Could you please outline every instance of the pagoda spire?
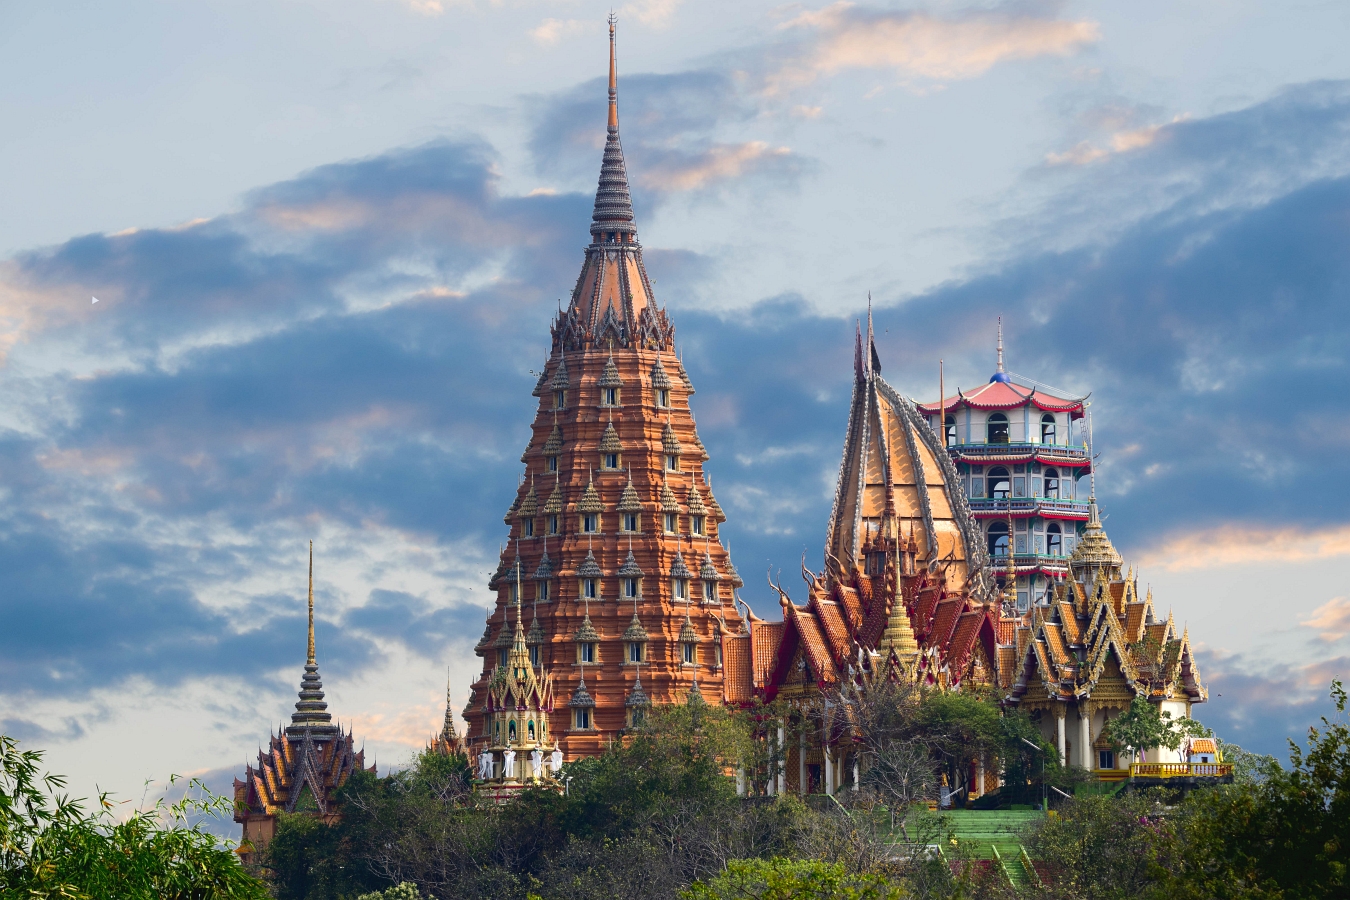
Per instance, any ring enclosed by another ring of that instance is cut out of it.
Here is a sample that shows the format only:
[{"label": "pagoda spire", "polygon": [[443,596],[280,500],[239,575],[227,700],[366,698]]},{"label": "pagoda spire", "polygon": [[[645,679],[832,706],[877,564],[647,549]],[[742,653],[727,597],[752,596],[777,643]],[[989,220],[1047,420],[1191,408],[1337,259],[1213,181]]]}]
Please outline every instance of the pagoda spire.
[{"label": "pagoda spire", "polygon": [[307,657],[291,725],[286,728],[287,736],[296,739],[303,739],[307,733],[314,741],[326,741],[339,736],[339,728],[331,722],[331,715],[328,711],[316,660],[314,633],[313,568],[313,549],[311,540],[310,547],[308,604]]},{"label": "pagoda spire", "polygon": [[[636,229],[624,158],[619,133],[617,101],[616,18],[612,13],[609,19],[609,74],[607,135],[590,231],[594,243],[611,242],[636,243]],[[612,238],[608,235],[625,236]]]}]

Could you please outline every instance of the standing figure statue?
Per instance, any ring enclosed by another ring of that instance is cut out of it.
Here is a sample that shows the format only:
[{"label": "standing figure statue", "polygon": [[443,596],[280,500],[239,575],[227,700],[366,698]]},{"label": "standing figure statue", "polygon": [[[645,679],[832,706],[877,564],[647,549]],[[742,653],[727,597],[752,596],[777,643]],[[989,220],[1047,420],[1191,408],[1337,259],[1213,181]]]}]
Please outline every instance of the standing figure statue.
[{"label": "standing figure statue", "polygon": [[508,748],[504,753],[503,760],[503,780],[510,780],[514,778],[514,768],[516,753],[513,749]]},{"label": "standing figure statue", "polygon": [[542,752],[539,748],[535,748],[530,752],[531,772],[531,777],[536,780],[540,779],[543,775],[543,756]]},{"label": "standing figure statue", "polygon": [[556,777],[563,765],[563,754],[560,748],[555,747],[552,752],[550,758],[550,765],[553,775]]}]

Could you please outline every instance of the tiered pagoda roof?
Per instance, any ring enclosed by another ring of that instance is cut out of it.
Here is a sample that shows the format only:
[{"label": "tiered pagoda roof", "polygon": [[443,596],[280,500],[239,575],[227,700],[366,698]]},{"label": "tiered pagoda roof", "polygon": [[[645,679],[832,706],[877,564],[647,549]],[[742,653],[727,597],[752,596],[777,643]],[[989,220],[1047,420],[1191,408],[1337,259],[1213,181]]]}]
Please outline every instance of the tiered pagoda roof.
[{"label": "tiered pagoda roof", "polygon": [[308,812],[330,820],[339,813],[332,795],[357,769],[364,769],[364,751],[356,749],[352,733],[334,723],[326,703],[315,652],[313,582],[313,549],[310,545],[307,656],[297,702],[289,724],[270,737],[268,748],[259,751],[257,766],[247,765],[244,779],[234,780],[235,821],[244,824],[243,840],[256,852],[271,838],[274,818],[279,812]]}]

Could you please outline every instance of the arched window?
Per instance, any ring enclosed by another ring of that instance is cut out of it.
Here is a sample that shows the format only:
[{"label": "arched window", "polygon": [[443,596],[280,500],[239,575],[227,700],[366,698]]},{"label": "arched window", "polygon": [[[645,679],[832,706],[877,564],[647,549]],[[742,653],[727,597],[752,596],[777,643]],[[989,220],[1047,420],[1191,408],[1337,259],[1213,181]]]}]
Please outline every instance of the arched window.
[{"label": "arched window", "polygon": [[1009,444],[1009,426],[1007,416],[1002,413],[993,413],[987,418],[987,444]]},{"label": "arched window", "polygon": [[990,555],[996,557],[1006,557],[1008,553],[1009,541],[1008,524],[1004,521],[994,521],[988,528],[988,550]]},{"label": "arched window", "polygon": [[956,444],[956,421],[954,415],[946,415],[944,426],[944,442],[946,446],[952,446]]},{"label": "arched window", "polygon": [[1047,468],[1044,473],[1044,496],[1048,498],[1059,498],[1059,474],[1056,468]]},{"label": "arched window", "polygon": [[1008,470],[1003,467],[996,467],[989,470],[987,481],[989,498],[998,499],[1007,499],[1011,493],[1011,482]]},{"label": "arched window", "polygon": [[1061,526],[1057,523],[1051,523],[1047,529],[1047,551],[1050,556],[1059,556],[1063,555],[1063,547]]},{"label": "arched window", "polygon": [[508,742],[513,743],[516,741],[516,736],[517,732],[515,720],[513,720],[508,723]]},{"label": "arched window", "polygon": [[1041,416],[1041,443],[1050,444],[1054,444],[1056,437],[1056,421],[1054,415],[1047,413]]},{"label": "arched window", "polygon": [[536,738],[535,722],[532,720],[527,723],[527,729],[528,739],[530,742],[534,742]]}]

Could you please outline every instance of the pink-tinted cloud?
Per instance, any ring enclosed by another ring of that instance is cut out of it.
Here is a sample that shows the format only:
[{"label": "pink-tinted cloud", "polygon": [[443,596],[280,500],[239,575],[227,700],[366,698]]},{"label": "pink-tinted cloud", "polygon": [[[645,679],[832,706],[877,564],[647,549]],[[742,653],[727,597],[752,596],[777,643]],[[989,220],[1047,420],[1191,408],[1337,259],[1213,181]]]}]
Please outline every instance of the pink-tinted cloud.
[{"label": "pink-tinted cloud", "polygon": [[902,77],[935,80],[961,80],[977,77],[1001,62],[1048,56],[1067,56],[1100,39],[1099,26],[1091,21],[1069,21],[995,11],[980,11],[953,18],[941,18],[925,12],[879,12],[858,7],[847,0],[841,0],[823,9],[802,14],[782,24],[784,30],[812,33],[802,53],[784,63],[769,79],[765,89],[771,94],[808,84],[820,77],[851,69],[888,69]]},{"label": "pink-tinted cloud", "polygon": [[1335,597],[1313,611],[1312,617],[1300,623],[1301,625],[1318,630],[1320,639],[1327,642],[1336,642],[1350,633],[1350,600],[1345,597]]},{"label": "pink-tinted cloud", "polygon": [[1083,141],[1063,153],[1051,153],[1046,156],[1046,163],[1053,166],[1070,165],[1087,165],[1114,155],[1149,147],[1165,137],[1169,126],[1186,120],[1187,116],[1177,116],[1170,122],[1120,130],[1109,135],[1103,142]]},{"label": "pink-tinted cloud", "polygon": [[775,161],[783,161],[792,154],[788,147],[772,147],[762,140],[736,144],[713,144],[696,156],[674,156],[656,160],[640,177],[641,186],[664,192],[675,192],[697,190],[722,182],[745,176]]},{"label": "pink-tinted cloud", "polygon": [[1350,526],[1338,525],[1322,529],[1302,529],[1295,527],[1266,528],[1257,526],[1231,525],[1189,535],[1171,537],[1143,554],[1140,564],[1149,568],[1157,567],[1170,571],[1182,571],[1254,563],[1283,562],[1301,562],[1350,555]]}]

